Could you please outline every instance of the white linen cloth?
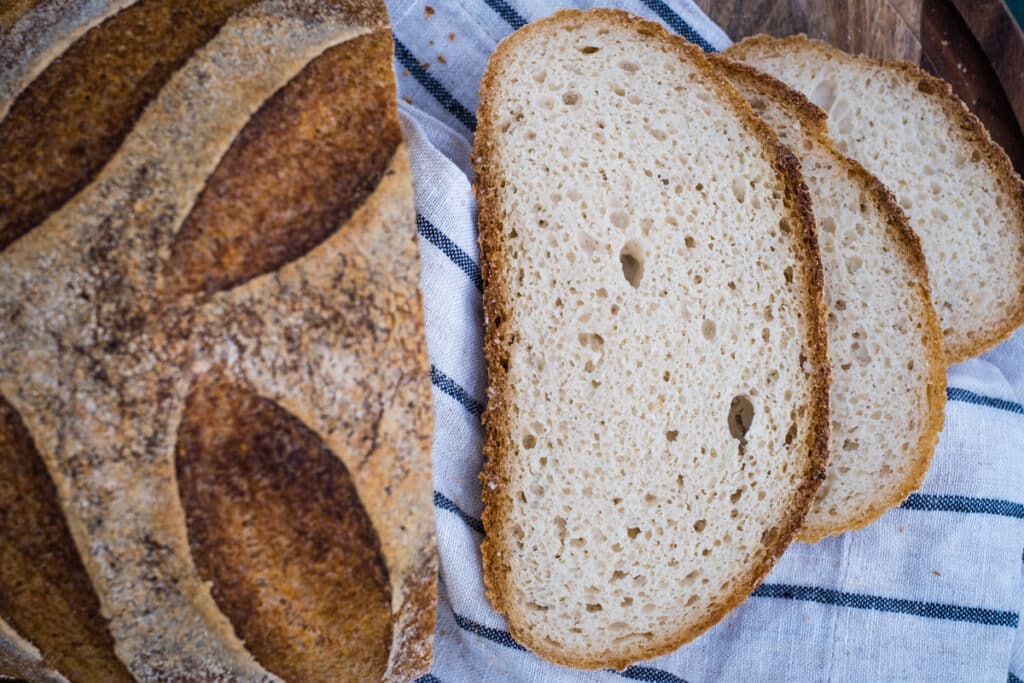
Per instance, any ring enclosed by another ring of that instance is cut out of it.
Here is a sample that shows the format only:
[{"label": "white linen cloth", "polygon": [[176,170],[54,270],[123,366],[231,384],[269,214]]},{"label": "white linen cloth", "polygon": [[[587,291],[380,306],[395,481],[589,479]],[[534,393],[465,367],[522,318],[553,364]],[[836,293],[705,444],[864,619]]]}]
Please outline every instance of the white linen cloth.
[{"label": "white linen cloth", "polygon": [[[423,683],[474,681],[851,681],[975,681],[1019,683],[1024,676],[1024,642],[1019,625],[1024,602],[1024,330],[989,354],[950,368],[945,427],[924,488],[866,529],[811,545],[793,544],[755,594],[714,629],[673,653],[619,672],[585,672],[552,665],[524,650],[508,636],[506,624],[485,598],[481,576],[480,417],[486,397],[486,369],[482,354],[481,287],[470,161],[480,75],[497,42],[522,24],[550,14],[557,5],[531,0],[391,0],[400,109],[411,155],[418,214],[423,292],[436,421],[433,467],[441,578],[434,667]],[[687,0],[625,0],[609,4],[661,22],[707,49],[723,49],[729,38]]]}]

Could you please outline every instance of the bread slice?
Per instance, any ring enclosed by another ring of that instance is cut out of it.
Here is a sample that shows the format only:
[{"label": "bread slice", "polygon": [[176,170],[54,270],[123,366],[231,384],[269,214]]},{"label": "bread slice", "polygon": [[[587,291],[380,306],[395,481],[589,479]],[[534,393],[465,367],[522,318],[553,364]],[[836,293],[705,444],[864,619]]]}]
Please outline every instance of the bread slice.
[{"label": "bread slice", "polygon": [[482,547],[487,593],[516,640],[550,661],[584,668],[619,667],[670,651],[713,625],[752,591],[796,533],[824,474],[828,432],[828,367],[820,265],[806,191],[792,156],[697,48],[657,26],[617,10],[566,11],[525,27],[500,44],[484,73],[474,153],[485,286],[486,346],[490,384],[485,426],[484,519],[487,535]]},{"label": "bread slice", "polygon": [[830,133],[840,151],[856,159],[891,189],[919,237],[928,264],[933,300],[942,327],[946,356],[954,363],[990,349],[1024,322],[1024,186],[1001,148],[993,142],[980,122],[952,92],[949,85],[911,64],[853,56],[802,35],[780,40],[765,36],[749,38],[725,51],[727,56],[759,68],[800,91],[828,113]]},{"label": "bread slice", "polygon": [[828,311],[828,338],[833,377],[830,402],[832,426],[828,475],[797,538],[808,542],[867,525],[919,487],[929,466],[943,420],[946,377],[941,331],[931,302],[925,262],[917,236],[909,228],[903,213],[889,191],[859,164],[838,152],[827,135],[825,113],[787,85],[750,67],[715,55],[712,60],[799,159],[813,205],[825,278],[824,297]]}]

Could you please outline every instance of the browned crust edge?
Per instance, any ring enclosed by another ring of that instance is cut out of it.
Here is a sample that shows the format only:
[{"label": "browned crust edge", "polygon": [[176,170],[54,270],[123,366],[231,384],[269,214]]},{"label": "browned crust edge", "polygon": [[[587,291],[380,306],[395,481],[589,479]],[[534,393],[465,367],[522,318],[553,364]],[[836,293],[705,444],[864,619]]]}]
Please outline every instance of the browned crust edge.
[{"label": "browned crust edge", "polygon": [[864,190],[878,208],[886,223],[888,237],[911,268],[915,276],[913,292],[925,327],[922,341],[929,364],[925,388],[929,404],[927,418],[920,433],[913,454],[913,467],[891,494],[878,499],[870,506],[832,524],[811,526],[806,523],[796,536],[800,542],[816,543],[826,537],[862,528],[875,521],[890,508],[898,506],[914,491],[920,487],[929,468],[944,418],[946,367],[941,328],[932,303],[926,263],[918,236],[910,227],[905,214],[888,188],[858,162],[840,153],[828,135],[826,113],[800,93],[774,77],[746,64],[713,54],[710,60],[732,79],[743,80],[788,110],[799,122],[802,127]]},{"label": "browned crust edge", "polygon": [[[513,638],[546,660],[587,670],[610,666],[620,670],[637,661],[669,653],[715,625],[759,585],[796,534],[826,473],[830,427],[829,408],[830,367],[827,354],[826,312],[822,302],[823,274],[809,197],[796,160],[733,87],[714,68],[698,47],[655,24],[620,10],[598,9],[590,10],[564,10],[522,28],[501,42],[489,61],[481,81],[477,129],[472,158],[475,170],[484,296],[485,332],[484,350],[489,372],[488,406],[483,415],[485,465],[481,477],[484,508],[482,518],[487,535],[481,545],[486,592],[495,609],[507,617]],[[502,248],[499,192],[503,178],[492,148],[497,135],[492,101],[501,84],[502,63],[534,32],[549,27],[601,21],[632,30],[675,51],[682,60],[694,63],[738,116],[775,158],[775,167],[786,187],[785,203],[793,221],[793,233],[798,251],[803,250],[803,277],[808,286],[805,303],[808,331],[807,359],[815,370],[810,386],[808,451],[803,480],[795,492],[789,514],[775,527],[748,575],[737,583],[741,588],[723,599],[717,607],[692,624],[666,634],[648,644],[632,647],[607,660],[553,648],[521,626],[508,586],[508,563],[503,559],[502,530],[509,514],[500,494],[508,485],[508,408],[512,391],[507,377],[509,333],[505,325],[510,318],[508,270]]]},{"label": "browned crust edge", "polygon": [[66,678],[56,670],[44,659],[36,646],[27,640],[5,621],[0,618],[0,680],[28,681],[32,683],[69,683]]},{"label": "browned crust edge", "polygon": [[763,34],[748,37],[724,51],[725,56],[743,60],[743,55],[758,48],[779,49],[809,47],[824,55],[897,71],[909,80],[928,83],[930,92],[921,92],[936,101],[979,154],[996,178],[1001,188],[1011,201],[1015,203],[1021,254],[1018,276],[1021,286],[1011,313],[1000,327],[960,333],[967,341],[957,345],[946,343],[944,350],[948,364],[961,362],[989,350],[1006,339],[1019,327],[1024,324],[1024,182],[1014,169],[1004,150],[993,140],[984,126],[961,99],[953,93],[952,86],[944,80],[929,74],[910,62],[883,59],[846,53],[820,40],[812,39],[803,33],[783,38],[777,38]]}]

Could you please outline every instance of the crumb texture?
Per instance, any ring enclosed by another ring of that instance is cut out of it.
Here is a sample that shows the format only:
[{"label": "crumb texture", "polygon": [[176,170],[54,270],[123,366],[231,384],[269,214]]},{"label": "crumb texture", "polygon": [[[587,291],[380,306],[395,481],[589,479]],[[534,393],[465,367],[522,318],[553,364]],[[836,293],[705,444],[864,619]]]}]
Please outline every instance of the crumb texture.
[{"label": "crumb texture", "polygon": [[507,614],[515,636],[549,658],[584,666],[622,665],[692,638],[729,604],[753,588],[751,573],[768,560],[777,530],[791,514],[806,474],[816,425],[812,418],[817,375],[807,351],[816,321],[803,242],[799,242],[773,148],[751,131],[702,58],[601,15],[576,22],[571,14],[558,16],[502,49],[489,68],[495,84],[485,88],[483,108],[492,119],[477,149],[478,170],[486,154],[494,168],[494,221],[482,227],[492,262],[486,295],[504,297],[508,320],[489,320],[489,338],[502,346],[505,420],[489,427],[489,448],[485,559],[491,596]]},{"label": "crumb texture", "polygon": [[1024,321],[1024,202],[1021,183],[1002,152],[945,83],[908,64],[889,63],[848,55],[818,42],[795,37],[781,41],[759,37],[730,49],[727,55],[763,70],[801,92],[828,113],[829,131],[839,150],[860,162],[892,191],[920,239],[928,266],[933,301],[944,334],[947,354],[952,362],[980,353],[1003,338]]},{"label": "crumb texture", "polygon": [[895,202],[862,168],[835,150],[809,102],[781,83],[743,67],[723,67],[733,83],[780,138],[799,157],[815,215],[825,279],[824,296],[828,314],[829,355],[832,364],[831,409],[832,426],[828,474],[801,531],[801,537],[813,539],[861,526],[896,504],[920,484],[935,445],[935,431],[942,418],[942,402],[935,407],[930,399],[944,389],[944,369],[940,337],[917,241],[913,239]]}]

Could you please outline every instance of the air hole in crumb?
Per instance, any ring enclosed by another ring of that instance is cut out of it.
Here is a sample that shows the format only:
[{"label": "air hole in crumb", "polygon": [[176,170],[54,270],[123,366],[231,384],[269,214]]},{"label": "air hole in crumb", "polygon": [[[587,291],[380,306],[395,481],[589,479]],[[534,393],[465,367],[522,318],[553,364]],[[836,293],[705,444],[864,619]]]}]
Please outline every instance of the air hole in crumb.
[{"label": "air hole in crumb", "polygon": [[789,266],[784,269],[784,278],[787,283],[793,283],[793,270],[792,266]]},{"label": "air hole in crumb", "polygon": [[522,442],[525,449],[533,449],[536,445],[536,437],[532,434],[526,434],[523,438]]},{"label": "air hole in crumb", "polygon": [[597,52],[600,48],[596,46],[586,45],[588,46],[582,46],[578,48],[581,53],[589,55]]},{"label": "air hole in crumb", "polygon": [[743,203],[745,201],[746,189],[746,183],[744,179],[739,177],[733,179],[732,184],[732,190],[735,197],[739,203]]},{"label": "air hole in crumb", "polygon": [[617,210],[612,212],[609,217],[612,224],[617,228],[621,230],[625,230],[628,228],[630,221],[630,215],[624,211]]},{"label": "air hole in crumb", "polygon": [[702,335],[708,340],[714,340],[716,336],[716,326],[714,321],[709,320],[705,319],[702,324],[701,331],[702,329]]},{"label": "air hole in crumb", "polygon": [[740,487],[733,492],[730,496],[730,502],[734,504],[738,502],[744,493],[745,487]]},{"label": "air hole in crumb", "polygon": [[784,443],[787,445],[791,445],[795,440],[797,436],[798,430],[796,422],[791,424],[785,436]]},{"label": "air hole in crumb", "polygon": [[686,247],[691,249],[695,247],[696,245],[694,238],[690,236],[686,236],[684,240]]},{"label": "air hole in crumb", "polygon": [[614,570],[610,581],[613,582],[619,581],[627,576],[625,572],[618,570]]},{"label": "air hole in crumb", "polygon": [[816,84],[810,96],[811,101],[828,113],[835,101],[835,95],[836,85],[834,81],[830,80],[824,80]]},{"label": "air hole in crumb", "polygon": [[593,351],[600,351],[604,344],[604,339],[600,334],[594,333],[579,333],[578,338],[580,345]]},{"label": "air hole in crumb", "polygon": [[571,91],[563,93],[562,98],[563,103],[568,106],[573,106],[579,103],[580,99],[580,95],[578,93]]},{"label": "air hole in crumb", "polygon": [[586,612],[597,612],[603,609],[602,605],[598,603],[586,603]]},{"label": "air hole in crumb", "polygon": [[620,68],[628,73],[634,73],[640,70],[640,66],[633,62],[624,60],[618,63],[619,68]]},{"label": "air hole in crumb", "polygon": [[640,534],[640,529],[636,527],[631,527],[627,529],[627,535],[630,539],[634,539]]},{"label": "air hole in crumb", "polygon": [[706,527],[706,520],[700,519],[695,522],[693,526],[694,530],[699,533],[699,532],[703,532]]},{"label": "air hole in crumb", "polygon": [[633,603],[633,598],[628,596],[623,598],[620,604],[621,607],[630,607]]},{"label": "air hole in crumb", "polygon": [[676,441],[679,433],[678,430],[670,430],[666,432],[666,437],[667,441],[672,442]]},{"label": "air hole in crumb", "polygon": [[851,451],[859,449],[859,443],[855,440],[845,439],[843,443],[843,451]]},{"label": "air hole in crumb", "polygon": [[918,82],[918,90],[925,94],[932,94],[936,91],[933,83],[926,79],[923,79]]},{"label": "air hole in crumb", "polygon": [[636,242],[631,241],[626,243],[623,247],[620,253],[620,262],[624,276],[630,285],[634,288],[638,287],[643,275],[644,256],[639,246]]},{"label": "air hole in crumb", "polygon": [[742,395],[736,395],[731,401],[728,418],[728,424],[731,435],[738,440],[744,438],[752,423],[754,415],[754,407],[749,397]]},{"label": "air hole in crumb", "polygon": [[614,86],[613,89],[614,94],[621,97],[625,95],[625,91],[623,88],[618,86]]}]

